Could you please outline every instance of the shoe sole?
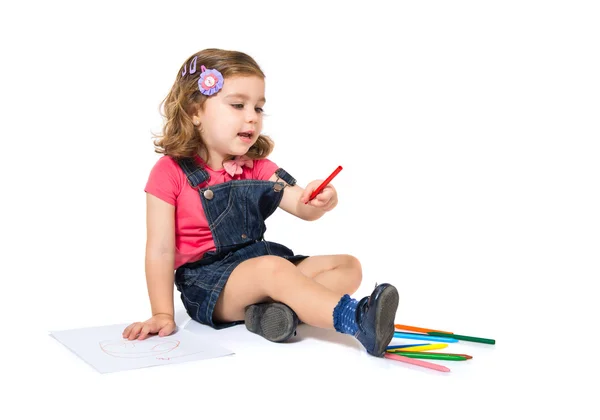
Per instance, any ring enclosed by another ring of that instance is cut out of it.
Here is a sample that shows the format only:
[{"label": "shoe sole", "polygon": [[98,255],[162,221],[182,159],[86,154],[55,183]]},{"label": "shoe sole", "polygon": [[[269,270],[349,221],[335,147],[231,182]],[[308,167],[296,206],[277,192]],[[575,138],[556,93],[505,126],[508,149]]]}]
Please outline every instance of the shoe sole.
[{"label": "shoe sole", "polygon": [[282,342],[292,337],[295,331],[294,318],[292,310],[288,307],[280,303],[271,303],[269,304],[250,305],[245,312],[245,323],[248,330],[262,336],[266,339],[273,342]]},{"label": "shoe sole", "polygon": [[399,297],[397,289],[391,285],[383,291],[379,300],[375,316],[375,327],[376,339],[373,354],[378,357],[383,357],[386,349],[393,337],[395,329],[394,325],[396,313],[399,301]]}]

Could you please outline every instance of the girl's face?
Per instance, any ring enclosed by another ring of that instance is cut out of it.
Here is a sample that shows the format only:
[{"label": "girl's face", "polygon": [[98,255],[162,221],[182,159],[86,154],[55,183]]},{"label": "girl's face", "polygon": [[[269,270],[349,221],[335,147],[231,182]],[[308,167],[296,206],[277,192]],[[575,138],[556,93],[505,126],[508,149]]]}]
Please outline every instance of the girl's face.
[{"label": "girl's face", "polygon": [[223,160],[230,156],[237,156],[246,154],[251,146],[255,143],[262,129],[262,114],[265,101],[265,84],[262,78],[255,76],[240,76],[224,79],[223,88],[216,94],[208,98],[204,104],[204,109],[199,111],[196,115],[200,122],[200,132],[209,153],[207,163],[214,169],[221,169]]}]

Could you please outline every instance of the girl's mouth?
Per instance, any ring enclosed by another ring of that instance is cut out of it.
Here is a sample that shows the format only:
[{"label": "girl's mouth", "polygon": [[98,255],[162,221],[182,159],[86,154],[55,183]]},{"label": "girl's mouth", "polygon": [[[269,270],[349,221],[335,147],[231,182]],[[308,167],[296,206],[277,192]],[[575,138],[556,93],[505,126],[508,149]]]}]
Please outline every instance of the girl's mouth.
[{"label": "girl's mouth", "polygon": [[255,133],[248,131],[246,132],[242,132],[238,133],[238,138],[239,136],[241,140],[248,143],[251,142],[252,142],[253,134]]}]

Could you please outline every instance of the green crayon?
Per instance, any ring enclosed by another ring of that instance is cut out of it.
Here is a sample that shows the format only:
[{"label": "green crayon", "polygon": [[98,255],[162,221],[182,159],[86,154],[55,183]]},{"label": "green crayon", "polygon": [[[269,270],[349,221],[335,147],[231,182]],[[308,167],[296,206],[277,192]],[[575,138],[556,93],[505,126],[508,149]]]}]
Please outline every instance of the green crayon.
[{"label": "green crayon", "polygon": [[454,338],[460,341],[468,341],[481,343],[488,344],[496,344],[494,339],[483,338],[468,336],[452,334],[441,333],[437,332],[427,332],[427,336],[428,335],[439,337]]},{"label": "green crayon", "polygon": [[460,361],[467,360],[467,357],[463,356],[436,353],[422,352],[397,352],[393,354],[395,354],[412,358],[424,359],[441,360],[456,361]]}]

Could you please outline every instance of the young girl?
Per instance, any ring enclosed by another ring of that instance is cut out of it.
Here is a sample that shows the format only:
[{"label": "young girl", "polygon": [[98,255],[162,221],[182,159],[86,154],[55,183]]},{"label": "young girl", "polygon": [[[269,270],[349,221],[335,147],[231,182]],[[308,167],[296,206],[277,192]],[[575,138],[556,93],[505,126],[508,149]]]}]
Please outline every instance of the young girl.
[{"label": "young girl", "polygon": [[248,330],[274,342],[285,341],[294,335],[299,319],[310,325],[354,335],[371,355],[382,357],[393,336],[398,297],[397,289],[389,284],[380,284],[370,295],[358,301],[349,296],[359,288],[362,274],[359,260],[349,255],[303,256],[280,244],[264,240],[265,221],[278,207],[304,220],[310,221],[318,219],[338,204],[336,189],[330,184],[311,202],[304,204],[323,180],[312,181],[303,189],[292,176],[267,158],[273,148],[272,140],[261,133],[265,90],[265,76],[255,61],[245,53],[208,48],[193,55],[181,67],[171,90],[162,104],[166,120],[161,135],[155,143],[157,153],[163,154],[151,170],[145,190],[147,197],[146,275],[152,315],[148,320],[131,324],[123,332],[123,338],[143,340],[150,334],[169,335],[175,330],[173,293],[174,283],[190,318],[218,329],[244,323]]}]

